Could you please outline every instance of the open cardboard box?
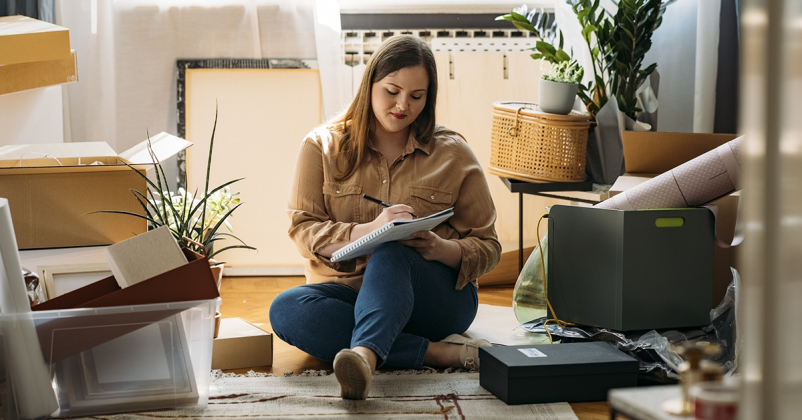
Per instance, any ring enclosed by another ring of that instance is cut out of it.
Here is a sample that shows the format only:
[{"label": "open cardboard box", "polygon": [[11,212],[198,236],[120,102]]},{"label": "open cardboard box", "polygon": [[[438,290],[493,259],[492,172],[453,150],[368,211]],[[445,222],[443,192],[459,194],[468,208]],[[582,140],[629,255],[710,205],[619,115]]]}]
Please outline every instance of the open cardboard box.
[{"label": "open cardboard box", "polygon": [[[146,220],[132,216],[96,212],[106,210],[119,210],[142,214],[142,210],[131,190],[146,192],[146,181],[127,164],[143,174],[153,167],[153,162],[147,150],[147,140],[118,155],[106,142],[94,142],[0,146],[0,196],[8,199],[19,249],[31,249],[107,245],[119,242],[146,231]],[[164,161],[193,144],[185,140],[163,132],[150,138],[158,161]]]},{"label": "open cardboard box", "polygon": [[16,15],[12,16],[0,17],[0,88],[0,94],[4,94],[41,87],[77,81],[77,68],[74,51],[70,49],[69,29],[63,27],[28,17]]}]

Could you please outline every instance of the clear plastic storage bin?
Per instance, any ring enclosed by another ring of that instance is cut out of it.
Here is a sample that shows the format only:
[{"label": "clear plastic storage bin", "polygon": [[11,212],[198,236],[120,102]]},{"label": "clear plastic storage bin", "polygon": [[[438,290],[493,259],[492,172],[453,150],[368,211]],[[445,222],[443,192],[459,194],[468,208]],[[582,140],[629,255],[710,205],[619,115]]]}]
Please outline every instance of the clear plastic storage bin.
[{"label": "clear plastic storage bin", "polygon": [[96,308],[43,311],[20,314],[0,314],[0,333],[2,340],[0,359],[0,402],[4,419],[22,419],[84,416],[161,409],[205,407],[208,402],[215,313],[221,303],[218,298],[208,300]]}]

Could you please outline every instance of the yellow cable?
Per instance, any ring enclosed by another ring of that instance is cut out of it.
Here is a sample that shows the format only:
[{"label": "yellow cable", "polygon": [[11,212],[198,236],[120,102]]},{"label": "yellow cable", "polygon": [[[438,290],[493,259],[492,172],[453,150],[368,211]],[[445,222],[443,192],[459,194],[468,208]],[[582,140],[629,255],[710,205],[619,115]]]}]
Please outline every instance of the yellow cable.
[{"label": "yellow cable", "polygon": [[[543,289],[544,298],[550,311],[554,318],[547,318],[543,324],[545,330],[551,343],[553,343],[553,339],[547,327],[547,322],[553,322],[564,328],[575,324],[566,322],[559,319],[557,315],[549,301],[546,286],[546,278],[545,261],[541,242],[538,246],[541,262]],[[540,239],[540,224],[543,219],[548,217],[548,212],[540,217],[537,224],[536,231],[538,239]]]}]

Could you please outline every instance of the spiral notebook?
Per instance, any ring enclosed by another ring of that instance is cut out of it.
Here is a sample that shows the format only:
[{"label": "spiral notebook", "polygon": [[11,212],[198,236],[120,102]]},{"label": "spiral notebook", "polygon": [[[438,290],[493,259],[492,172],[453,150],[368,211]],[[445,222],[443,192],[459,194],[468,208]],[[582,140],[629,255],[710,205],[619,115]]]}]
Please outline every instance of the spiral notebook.
[{"label": "spiral notebook", "polygon": [[333,253],[331,259],[332,262],[337,262],[372,253],[380,244],[387,242],[401,240],[409,238],[413,233],[426,230],[430,230],[441,223],[446,220],[454,214],[453,208],[449,208],[425,217],[408,220],[397,220],[389,222],[377,229],[345,247]]}]

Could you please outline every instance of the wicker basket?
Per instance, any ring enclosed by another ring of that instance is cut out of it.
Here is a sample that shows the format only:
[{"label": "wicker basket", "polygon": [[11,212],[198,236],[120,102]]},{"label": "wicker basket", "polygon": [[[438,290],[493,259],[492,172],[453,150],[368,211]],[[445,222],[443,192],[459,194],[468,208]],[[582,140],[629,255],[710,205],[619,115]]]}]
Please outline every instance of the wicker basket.
[{"label": "wicker basket", "polygon": [[496,175],[528,182],[576,182],[585,180],[586,150],[590,119],[589,115],[573,111],[568,115],[561,115],[542,112],[537,104],[522,102],[493,102],[493,120],[491,142],[491,155],[489,172]]}]

